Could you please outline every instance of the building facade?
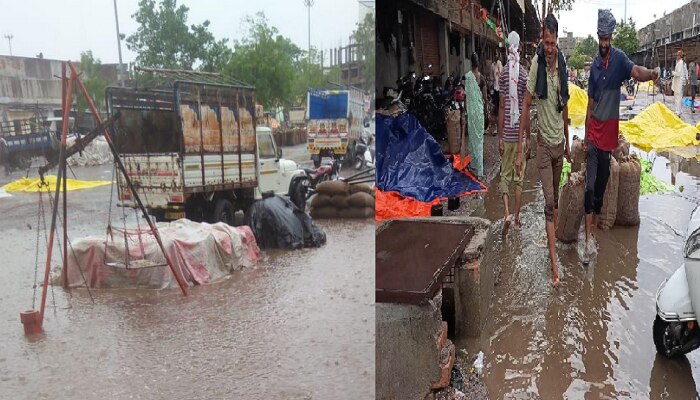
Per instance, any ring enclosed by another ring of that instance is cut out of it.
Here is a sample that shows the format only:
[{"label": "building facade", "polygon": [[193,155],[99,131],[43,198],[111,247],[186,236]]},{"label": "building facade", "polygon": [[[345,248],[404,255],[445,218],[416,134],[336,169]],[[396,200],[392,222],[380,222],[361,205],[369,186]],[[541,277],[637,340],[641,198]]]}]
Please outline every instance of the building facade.
[{"label": "building facade", "polygon": [[[505,47],[492,24],[501,27],[500,20],[511,21],[512,30],[518,30],[522,42],[536,42],[539,37],[540,25],[533,3],[515,0],[505,1],[505,9],[498,11],[498,1],[456,0],[385,0],[377,4],[376,21],[377,37],[376,60],[376,98],[383,98],[384,88],[395,87],[397,79],[411,72],[441,76],[443,82],[448,75],[463,75],[471,69],[470,55],[474,52],[479,56],[482,70],[489,71],[491,62],[498,56],[505,60]],[[507,36],[508,32],[502,32],[501,37]]]}]

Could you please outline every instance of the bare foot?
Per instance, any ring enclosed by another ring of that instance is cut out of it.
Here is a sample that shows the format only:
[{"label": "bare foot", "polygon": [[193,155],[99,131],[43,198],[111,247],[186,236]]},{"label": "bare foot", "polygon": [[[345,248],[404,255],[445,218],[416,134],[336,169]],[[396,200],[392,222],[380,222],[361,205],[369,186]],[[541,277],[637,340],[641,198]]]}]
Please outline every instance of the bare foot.
[{"label": "bare foot", "polygon": [[507,232],[510,226],[510,220],[508,216],[504,217],[504,218],[502,234],[505,235]]},{"label": "bare foot", "polygon": [[514,228],[518,230],[522,229],[521,228],[521,223],[519,219],[520,218],[515,218],[514,221]]},{"label": "bare foot", "polygon": [[555,287],[553,288],[558,288],[560,283],[559,277],[557,276],[553,276],[552,281],[552,285]]}]

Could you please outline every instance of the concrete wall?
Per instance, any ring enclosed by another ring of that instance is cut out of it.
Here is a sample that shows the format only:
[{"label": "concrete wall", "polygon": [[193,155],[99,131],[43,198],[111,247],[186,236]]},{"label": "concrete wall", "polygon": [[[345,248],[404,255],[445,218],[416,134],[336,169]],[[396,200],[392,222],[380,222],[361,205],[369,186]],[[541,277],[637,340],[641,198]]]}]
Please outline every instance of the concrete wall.
[{"label": "concrete wall", "polygon": [[439,293],[432,302],[420,306],[400,304],[376,303],[376,380],[376,399],[407,400],[422,400],[430,392],[431,384],[440,378],[439,355],[436,340],[442,328],[441,307],[441,297]]}]

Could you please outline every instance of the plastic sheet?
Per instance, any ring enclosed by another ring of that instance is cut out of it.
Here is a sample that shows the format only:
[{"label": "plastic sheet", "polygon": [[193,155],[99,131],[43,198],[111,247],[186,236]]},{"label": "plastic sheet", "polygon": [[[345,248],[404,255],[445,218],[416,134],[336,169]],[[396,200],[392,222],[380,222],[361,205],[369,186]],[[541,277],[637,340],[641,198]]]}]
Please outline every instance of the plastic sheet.
[{"label": "plastic sheet", "polygon": [[308,247],[320,247],[326,243],[326,235],[320,226],[313,224],[310,216],[297,208],[287,197],[273,196],[256,202],[251,206],[246,216],[246,224],[251,228],[259,246],[262,249],[270,248],[297,249]]},{"label": "plastic sheet", "polygon": [[660,150],[675,147],[682,147],[695,145],[699,145],[700,143],[696,138],[697,128],[684,122],[678,117],[667,107],[660,102],[656,102],[646,108],[638,115],[630,121],[620,121],[620,131],[627,139],[632,144],[644,151],[648,151],[652,149]]},{"label": "plastic sheet", "polygon": [[403,196],[426,202],[430,202],[437,199],[485,191],[486,187],[472,177],[455,169],[452,164],[442,153],[439,145],[419,123],[415,116],[405,113],[395,117],[381,115],[377,115],[377,167],[376,171],[377,187],[384,192],[396,191]]},{"label": "plastic sheet", "polygon": [[[22,178],[18,180],[7,184],[1,188],[7,192],[39,192],[41,182],[40,178]],[[111,181],[84,181],[71,179],[69,178],[66,183],[67,191],[86,189],[112,184]],[[54,192],[56,188],[57,176],[52,175],[45,176],[45,180],[49,185],[49,191]],[[40,190],[47,191],[46,186]]]},{"label": "plastic sheet", "polygon": [[375,217],[376,221],[391,219],[413,217],[425,217],[430,216],[431,206],[440,202],[439,198],[430,202],[422,202],[402,196],[399,193],[391,191],[386,193],[376,188],[375,201]]},{"label": "plastic sheet", "polygon": [[585,120],[588,103],[588,98],[587,94],[584,90],[569,82],[569,91],[570,97],[568,103],[568,115],[571,120],[570,126],[577,127],[583,127],[585,123]]}]

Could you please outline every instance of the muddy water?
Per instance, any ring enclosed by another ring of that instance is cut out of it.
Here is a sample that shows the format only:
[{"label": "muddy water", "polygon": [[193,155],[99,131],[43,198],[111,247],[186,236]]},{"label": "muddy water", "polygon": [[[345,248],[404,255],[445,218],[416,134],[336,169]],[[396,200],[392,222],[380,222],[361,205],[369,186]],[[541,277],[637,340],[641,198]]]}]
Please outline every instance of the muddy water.
[{"label": "muddy water", "polygon": [[[511,231],[505,238],[495,233],[492,249],[486,255],[488,261],[500,266],[489,320],[480,339],[460,343],[473,352],[483,350],[486,356],[485,378],[491,398],[666,398],[677,399],[696,398],[700,379],[700,352],[694,352],[678,360],[669,360],[656,354],[652,338],[652,325],[655,315],[655,293],[661,282],[672,274],[682,261],[683,236],[691,213],[700,195],[697,189],[700,166],[696,161],[680,161],[675,179],[678,186],[685,186],[682,194],[642,196],[640,203],[641,225],[633,228],[618,227],[598,234],[599,254],[587,268],[580,263],[576,245],[558,245],[557,252],[563,285],[557,290],[552,288],[544,228],[543,200],[536,169],[528,166],[522,232]],[[490,190],[481,213],[494,222],[494,231],[500,231],[503,208],[496,190]],[[669,159],[678,160],[667,154],[656,156],[653,173],[669,183],[671,177]],[[497,188],[497,177],[490,188]]]},{"label": "muddy water", "polygon": [[[275,399],[372,398],[374,391],[374,224],[370,222],[319,221],[328,235],[328,244],[322,248],[289,252],[277,251],[268,253],[258,269],[238,272],[221,282],[192,289],[189,298],[183,298],[178,290],[150,291],[93,291],[94,304],[85,290],[74,290],[69,294],[58,287],[49,292],[44,335],[30,339],[25,338],[19,318],[20,311],[31,308],[33,291],[37,196],[32,194],[17,194],[0,200],[0,245],[4,275],[0,288],[0,398],[62,399],[75,398],[95,399],[116,398],[122,399],[265,398]],[[109,191],[110,186],[68,194],[71,210],[70,236],[104,233]],[[109,179],[110,170],[99,168],[75,169],[79,177]]]}]

